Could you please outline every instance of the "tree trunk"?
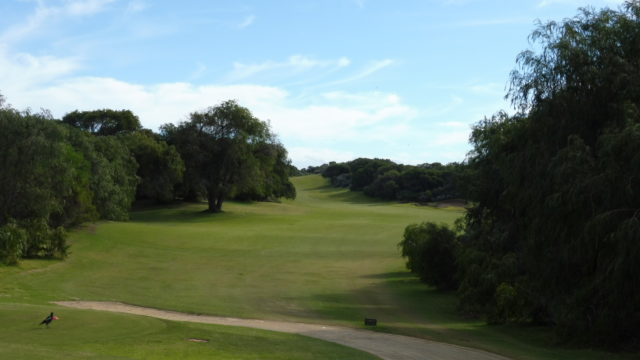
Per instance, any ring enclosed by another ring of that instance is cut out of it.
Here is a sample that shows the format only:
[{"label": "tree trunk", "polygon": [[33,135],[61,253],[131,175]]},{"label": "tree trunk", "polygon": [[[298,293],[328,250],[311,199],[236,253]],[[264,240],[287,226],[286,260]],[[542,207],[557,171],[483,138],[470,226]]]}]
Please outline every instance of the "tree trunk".
[{"label": "tree trunk", "polygon": [[224,200],[224,196],[222,192],[220,192],[217,197],[215,205],[216,207],[216,212],[221,212],[222,204]]},{"label": "tree trunk", "polygon": [[207,195],[208,205],[208,212],[217,212],[216,200],[217,198],[213,191],[209,191]]},{"label": "tree trunk", "polygon": [[222,204],[224,200],[224,196],[223,192],[218,190],[219,191],[208,191],[207,197],[208,203],[208,212],[216,213],[221,211]]}]

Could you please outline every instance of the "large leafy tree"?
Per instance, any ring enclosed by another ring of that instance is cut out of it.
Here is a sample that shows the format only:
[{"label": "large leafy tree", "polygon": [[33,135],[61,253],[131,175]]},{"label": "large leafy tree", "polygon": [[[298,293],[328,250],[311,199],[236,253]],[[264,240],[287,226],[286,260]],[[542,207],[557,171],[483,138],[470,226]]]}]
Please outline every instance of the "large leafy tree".
[{"label": "large leafy tree", "polygon": [[[135,193],[137,199],[150,199],[160,202],[168,202],[174,200],[175,196],[174,188],[181,181],[184,168],[182,160],[174,147],[161,140],[158,135],[147,129],[143,129],[137,116],[129,110],[119,110],[104,109],[89,111],[74,111],[63,116],[62,122],[96,137],[88,140],[92,145],[82,144],[86,157],[93,159],[92,163],[95,164],[111,156],[119,162],[114,166],[108,162],[104,165],[94,166],[94,171],[101,171],[111,166],[112,170],[97,178],[107,177],[107,183],[94,190],[94,194],[104,193],[105,197],[100,202],[105,205],[101,209],[102,216],[109,212],[108,218],[126,219],[129,205],[123,206],[130,198],[130,184],[134,182],[129,171],[132,167],[127,151],[132,155],[138,171],[133,175],[138,177]],[[114,197],[108,194],[107,188],[111,188],[118,194]],[[113,145],[113,150],[99,144],[109,143]],[[122,172],[116,177],[109,175]],[[96,156],[96,149],[101,153]],[[77,146],[82,145],[76,141]]]},{"label": "large leafy tree", "polygon": [[65,115],[62,120],[62,122],[89,132],[96,135],[115,135],[120,133],[141,130],[142,128],[138,117],[129,110],[123,110],[101,109],[102,110],[84,111],[74,111]]},{"label": "large leafy tree", "polygon": [[462,269],[460,293],[463,307],[469,311],[483,312],[493,320],[529,319],[554,325],[562,337],[606,344],[640,344],[640,276],[640,190],[640,23],[640,1],[631,1],[624,4],[620,10],[581,10],[578,16],[560,23],[550,22],[542,25],[531,35],[539,50],[520,53],[518,60],[520,67],[513,72],[509,96],[521,112],[513,116],[502,113],[477,124],[471,138],[474,148],[470,156],[473,183],[469,188],[476,205],[468,212],[466,234],[462,239],[464,249],[458,261]]},{"label": "large leafy tree", "polygon": [[67,251],[63,227],[86,219],[86,214],[91,213],[93,208],[89,188],[89,165],[80,153],[67,142],[67,130],[50,119],[46,113],[40,114],[21,112],[8,107],[0,109],[0,261],[15,264],[20,257],[53,256],[65,257]]},{"label": "large leafy tree", "polygon": [[185,198],[207,197],[210,212],[221,212],[223,201],[235,193],[258,189],[263,196],[293,196],[292,187],[287,178],[287,169],[286,152],[271,132],[268,124],[254,117],[248,109],[239,105],[234,101],[229,100],[201,112],[195,112],[190,115],[190,120],[177,125],[168,124],[162,127],[163,136],[178,149],[185,162],[184,189]]},{"label": "large leafy tree", "polygon": [[177,184],[181,182],[184,170],[184,164],[182,159],[174,146],[169,145],[164,141],[157,139],[157,135],[148,130],[139,131],[122,134],[118,137],[126,146],[134,157],[138,165],[137,175],[140,181],[136,191],[136,197],[139,199],[151,199],[163,203],[169,202],[175,199],[175,188]]}]

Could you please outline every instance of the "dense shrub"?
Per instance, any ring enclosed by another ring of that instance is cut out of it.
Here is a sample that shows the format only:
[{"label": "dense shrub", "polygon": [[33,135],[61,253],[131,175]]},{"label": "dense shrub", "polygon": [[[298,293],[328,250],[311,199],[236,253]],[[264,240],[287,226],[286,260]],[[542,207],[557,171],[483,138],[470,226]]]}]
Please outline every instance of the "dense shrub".
[{"label": "dense shrub", "polygon": [[15,224],[15,222],[9,222],[0,227],[0,260],[6,264],[11,265],[16,265],[22,256],[26,245],[26,232]]},{"label": "dense shrub", "polygon": [[404,233],[403,239],[399,244],[402,250],[402,256],[407,258],[406,266],[412,272],[419,276],[422,281],[439,289],[444,290],[451,290],[457,288],[457,276],[456,255],[459,246],[456,233],[445,224],[437,224],[429,222],[419,224],[415,224],[407,226]]}]

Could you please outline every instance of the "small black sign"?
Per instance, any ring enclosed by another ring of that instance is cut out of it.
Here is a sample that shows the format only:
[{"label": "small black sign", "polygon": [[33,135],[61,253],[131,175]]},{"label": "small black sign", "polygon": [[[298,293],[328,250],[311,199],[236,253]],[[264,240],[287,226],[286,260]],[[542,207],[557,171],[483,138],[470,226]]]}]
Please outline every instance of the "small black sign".
[{"label": "small black sign", "polygon": [[367,326],[376,326],[377,324],[377,319],[369,318],[365,318],[364,320],[364,324]]}]

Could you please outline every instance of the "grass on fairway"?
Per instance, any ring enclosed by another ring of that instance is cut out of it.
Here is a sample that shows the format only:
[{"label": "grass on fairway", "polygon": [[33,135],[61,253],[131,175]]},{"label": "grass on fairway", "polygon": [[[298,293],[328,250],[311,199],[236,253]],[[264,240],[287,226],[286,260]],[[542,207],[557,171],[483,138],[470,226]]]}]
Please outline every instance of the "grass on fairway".
[{"label": "grass on fairway", "polygon": [[[0,359],[126,359],[244,359],[248,360],[263,359],[281,360],[300,359],[312,360],[343,359],[373,360],[378,358],[369,354],[339,345],[302,336],[251,329],[160,320],[149,317],[36,305],[0,304]],[[37,325],[53,309],[61,319],[53,322],[49,328]],[[188,341],[198,339],[209,341],[205,343]]]},{"label": "grass on fairway", "polygon": [[440,209],[372,200],[360,194],[329,187],[319,175],[294,178],[299,199],[277,203],[225,203],[222,214],[204,214],[205,204],[195,204],[134,212],[130,222],[106,222],[71,233],[72,255],[65,261],[24,261],[19,268],[0,267],[0,302],[40,304],[55,300],[109,300],[173,310],[227,316],[312,322],[359,326],[365,316],[379,319],[380,330],[406,334],[485,349],[520,359],[597,359],[615,356],[594,351],[562,349],[549,345],[548,335],[541,329],[516,327],[490,327],[479,321],[461,319],[455,311],[456,301],[454,294],[444,294],[427,288],[407,273],[397,245],[407,224],[426,221],[451,223],[463,214],[462,209]]}]

